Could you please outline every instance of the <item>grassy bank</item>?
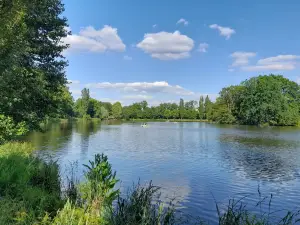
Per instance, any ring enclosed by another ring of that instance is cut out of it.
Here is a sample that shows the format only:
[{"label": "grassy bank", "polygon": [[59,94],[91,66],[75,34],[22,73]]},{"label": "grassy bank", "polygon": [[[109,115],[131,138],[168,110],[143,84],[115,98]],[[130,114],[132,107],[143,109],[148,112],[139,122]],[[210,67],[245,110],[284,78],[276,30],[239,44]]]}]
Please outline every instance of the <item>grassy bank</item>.
[{"label": "grassy bank", "polygon": [[[67,187],[62,190],[62,184],[57,163],[51,160],[46,162],[34,156],[32,146],[27,143],[8,143],[0,147],[0,224],[6,225],[13,224],[27,225],[31,224],[50,225],[94,225],[98,224],[113,225],[158,225],[181,224],[207,224],[199,218],[193,218],[177,210],[174,202],[162,202],[159,193],[160,188],[155,186],[151,183],[144,185],[136,184],[124,198],[116,187],[118,180],[115,172],[113,172],[106,156],[97,154],[85,167],[85,182],[78,184],[74,175],[69,176]],[[231,199],[226,208],[222,207],[222,212],[216,203],[216,212],[220,225],[246,225],[296,224],[299,217],[298,213],[287,212],[286,216],[279,219],[275,217],[271,209],[272,196],[258,203],[257,207],[263,204],[269,204],[269,212],[263,212],[259,215],[255,215],[248,211],[247,206],[242,199],[237,200]]]}]

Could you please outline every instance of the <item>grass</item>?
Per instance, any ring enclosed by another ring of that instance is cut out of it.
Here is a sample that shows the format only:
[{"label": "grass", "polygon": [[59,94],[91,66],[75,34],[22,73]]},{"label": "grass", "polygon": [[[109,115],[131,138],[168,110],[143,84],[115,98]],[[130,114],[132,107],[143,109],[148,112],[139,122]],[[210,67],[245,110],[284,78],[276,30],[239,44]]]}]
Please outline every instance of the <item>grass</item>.
[{"label": "grass", "polygon": [[[57,163],[51,160],[46,162],[34,156],[32,146],[27,143],[8,143],[0,147],[0,224],[7,225],[13,224],[26,225],[33,224],[42,225],[147,225],[200,224],[207,224],[198,218],[194,218],[177,210],[173,202],[162,202],[160,198],[160,188],[150,183],[146,185],[136,184],[126,195],[122,195],[115,187],[118,181],[106,156],[97,154],[94,159],[85,166],[85,182],[78,184],[74,170],[72,170],[66,190],[62,191],[60,174]],[[277,219],[271,209],[272,194],[270,198],[264,198],[255,206],[260,207],[263,203],[268,205],[269,210],[258,215],[250,212],[245,203],[245,198],[237,199],[231,199],[221,213],[220,206],[216,203],[216,212],[218,216],[218,225],[290,225],[300,223],[299,212],[287,212],[285,216]]]},{"label": "grass", "polygon": [[57,210],[63,206],[65,202],[61,199],[60,180],[58,165],[54,161],[45,162],[31,155],[33,150],[30,144],[24,143],[9,143],[0,147],[0,201],[1,209],[0,224],[16,224],[16,220],[20,224],[31,224],[39,218],[44,216],[45,212],[47,212],[52,215],[56,214]]}]

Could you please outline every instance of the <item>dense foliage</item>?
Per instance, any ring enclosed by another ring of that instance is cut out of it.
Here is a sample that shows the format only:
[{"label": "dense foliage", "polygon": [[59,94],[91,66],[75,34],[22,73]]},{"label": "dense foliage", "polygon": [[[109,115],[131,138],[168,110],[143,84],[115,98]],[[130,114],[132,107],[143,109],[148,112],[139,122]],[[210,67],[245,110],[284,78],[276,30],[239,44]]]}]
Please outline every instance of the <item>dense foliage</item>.
[{"label": "dense foliage", "polygon": [[240,85],[223,88],[219,97],[213,107],[213,120],[224,123],[230,123],[237,122],[241,124],[260,125],[268,124],[269,125],[283,125],[294,126],[299,124],[300,116],[300,86],[295,82],[289,80],[279,75],[272,75],[266,76],[262,76],[254,77],[241,83]]},{"label": "dense foliage", "polygon": [[0,114],[13,120],[13,123],[17,125],[23,122],[31,129],[38,127],[39,122],[47,117],[59,113],[62,100],[61,96],[64,96],[66,84],[65,73],[65,68],[67,63],[62,54],[62,53],[68,46],[61,42],[62,38],[66,37],[68,33],[65,28],[68,20],[60,15],[64,12],[64,7],[60,0],[4,0],[0,2],[0,60]]}]

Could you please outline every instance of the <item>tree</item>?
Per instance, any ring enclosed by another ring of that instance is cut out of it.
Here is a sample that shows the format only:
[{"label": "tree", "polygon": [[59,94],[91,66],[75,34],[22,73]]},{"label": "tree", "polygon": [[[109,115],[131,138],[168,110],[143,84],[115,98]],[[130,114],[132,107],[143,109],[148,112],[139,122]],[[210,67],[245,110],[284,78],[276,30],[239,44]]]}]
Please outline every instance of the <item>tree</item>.
[{"label": "tree", "polygon": [[198,111],[199,115],[199,119],[202,119],[200,120],[204,119],[204,100],[203,96],[201,96],[199,102],[199,106]]},{"label": "tree", "polygon": [[280,75],[274,75],[272,74],[268,76],[267,75],[255,77],[245,81],[241,84],[245,89],[243,94],[241,97],[241,102],[239,107],[240,119],[241,123],[257,125],[261,124],[280,125],[296,125],[299,120],[300,94],[300,89],[298,84],[285,78]]},{"label": "tree", "polygon": [[181,120],[184,116],[184,100],[182,99],[180,99],[179,108],[179,114]]},{"label": "tree", "polygon": [[122,106],[120,102],[117,102],[113,104],[112,107],[112,116],[116,119],[120,119],[122,115]]},{"label": "tree", "polygon": [[58,104],[58,108],[57,113],[52,116],[54,117],[61,117],[59,118],[73,117],[74,115],[74,100],[70,92],[68,87],[62,85],[61,90],[62,93],[56,96]]},{"label": "tree", "polygon": [[107,119],[109,115],[109,113],[107,109],[103,106],[101,106],[101,119]]},{"label": "tree", "polygon": [[81,102],[80,111],[82,116],[89,114],[88,111],[89,111],[90,99],[89,89],[85,88],[81,91]]},{"label": "tree", "polygon": [[0,65],[0,113],[10,117],[17,123],[24,121],[29,124],[31,128],[37,127],[40,121],[47,116],[57,112],[58,106],[57,96],[63,93],[63,87],[66,83],[65,70],[67,63],[62,54],[62,53],[68,46],[62,42],[68,33],[65,28],[68,20],[60,15],[64,12],[64,7],[60,0],[12,0],[12,1],[0,1],[0,56],[1,60]]},{"label": "tree", "polygon": [[204,105],[205,109],[205,119],[206,119],[210,120],[212,115],[212,106],[213,104],[209,98],[208,95],[207,95],[205,99]]}]

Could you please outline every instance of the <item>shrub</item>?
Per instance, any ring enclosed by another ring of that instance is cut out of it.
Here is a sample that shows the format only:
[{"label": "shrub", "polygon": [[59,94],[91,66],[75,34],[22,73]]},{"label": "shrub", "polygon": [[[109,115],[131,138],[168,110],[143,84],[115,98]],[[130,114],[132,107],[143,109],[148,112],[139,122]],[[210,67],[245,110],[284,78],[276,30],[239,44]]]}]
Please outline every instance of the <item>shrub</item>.
[{"label": "shrub", "polygon": [[25,122],[21,122],[16,124],[11,117],[8,117],[0,114],[0,144],[2,144],[6,142],[7,141],[15,139],[20,136],[25,135],[29,130],[27,125]]},{"label": "shrub", "polygon": [[163,204],[159,199],[159,188],[155,186],[154,187],[150,181],[149,186],[143,187],[139,184],[135,186],[128,196],[124,198],[120,197],[118,199],[117,204],[113,211],[111,216],[110,223],[114,225],[125,225],[129,224],[134,225],[146,224],[161,225],[175,224],[175,208],[173,204],[169,204],[166,208]]}]

